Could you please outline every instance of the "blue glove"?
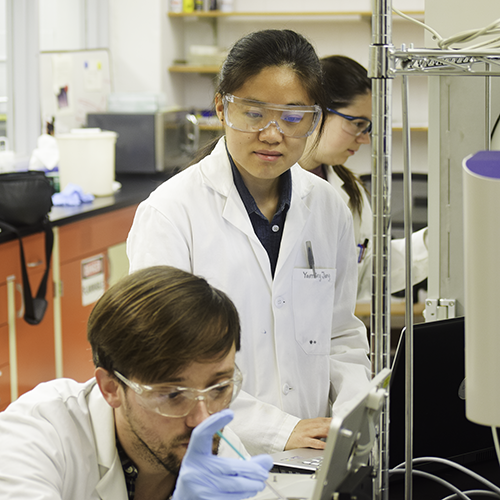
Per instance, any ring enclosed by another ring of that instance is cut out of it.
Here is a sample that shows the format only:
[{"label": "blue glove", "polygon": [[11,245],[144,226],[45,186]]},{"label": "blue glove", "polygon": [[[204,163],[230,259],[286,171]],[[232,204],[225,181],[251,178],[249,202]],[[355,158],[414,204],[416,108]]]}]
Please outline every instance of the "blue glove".
[{"label": "blue glove", "polygon": [[52,201],[54,206],[77,206],[81,204],[90,202],[94,200],[94,195],[84,193],[81,187],[74,184],[68,183],[64,190],[59,193],[52,194]]},{"label": "blue glove", "polygon": [[266,486],[264,482],[268,477],[268,472],[273,464],[270,455],[259,455],[245,461],[240,459],[220,457],[212,454],[212,444],[214,434],[230,422],[235,414],[231,410],[227,409],[212,415],[193,430],[186,454],[183,459],[172,500],[238,500],[254,496]]}]

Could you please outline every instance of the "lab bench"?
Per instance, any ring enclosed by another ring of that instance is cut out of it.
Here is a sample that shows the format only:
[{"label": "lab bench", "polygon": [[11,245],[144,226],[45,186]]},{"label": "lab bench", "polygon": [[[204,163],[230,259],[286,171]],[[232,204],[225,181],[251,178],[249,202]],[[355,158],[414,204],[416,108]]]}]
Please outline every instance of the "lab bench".
[{"label": "lab bench", "polygon": [[[97,297],[112,284],[129,271],[125,251],[125,242],[138,204],[169,176],[162,174],[149,175],[127,175],[116,178],[123,187],[112,196],[95,198],[93,202],[74,207],[63,206],[53,207],[49,215],[54,229],[54,247],[46,297],[48,304],[43,320],[37,325],[31,325],[23,320],[24,310],[20,259],[18,242],[12,234],[0,233],[0,411],[4,409],[11,400],[33,388],[38,383],[62,376],[84,381],[93,376],[93,367],[90,348],[86,338],[86,323]],[[34,231],[23,232],[23,243],[32,294],[35,294],[45,269],[44,233]]]}]

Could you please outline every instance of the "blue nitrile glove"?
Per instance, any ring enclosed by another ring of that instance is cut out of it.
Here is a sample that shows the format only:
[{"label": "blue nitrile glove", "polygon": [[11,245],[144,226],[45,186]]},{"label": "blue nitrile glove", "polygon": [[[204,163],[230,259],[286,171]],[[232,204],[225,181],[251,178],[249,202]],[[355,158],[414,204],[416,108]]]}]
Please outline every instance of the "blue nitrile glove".
[{"label": "blue nitrile glove", "polygon": [[81,187],[74,184],[68,183],[66,187],[60,193],[56,193],[52,195],[52,201],[54,206],[77,206],[81,204],[90,202],[94,200],[94,195],[88,193],[84,193]]},{"label": "blue nitrile glove", "polygon": [[214,434],[230,422],[234,416],[232,410],[227,409],[212,415],[193,430],[186,454],[182,462],[172,500],[238,500],[254,496],[266,486],[264,482],[268,477],[268,472],[273,464],[271,457],[267,455],[260,455],[252,457],[248,460],[233,458],[220,457],[212,454],[212,444]]}]

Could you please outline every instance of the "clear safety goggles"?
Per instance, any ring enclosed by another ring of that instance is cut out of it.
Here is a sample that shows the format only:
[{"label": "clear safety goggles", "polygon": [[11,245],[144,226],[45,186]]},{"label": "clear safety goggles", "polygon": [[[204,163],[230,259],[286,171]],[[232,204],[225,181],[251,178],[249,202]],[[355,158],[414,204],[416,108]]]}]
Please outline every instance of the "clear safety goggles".
[{"label": "clear safety goggles", "polygon": [[349,134],[357,137],[362,134],[371,133],[372,129],[372,124],[371,120],[363,117],[359,117],[347,115],[337,111],[333,109],[327,108],[328,112],[335,114],[343,118],[342,123],[342,129]]},{"label": "clear safety goggles", "polygon": [[312,134],[319,122],[322,114],[321,109],[318,105],[307,106],[291,105],[282,105],[262,102],[249,99],[240,98],[230,94],[223,95],[224,115],[226,123],[233,129],[244,132],[260,132],[264,130],[272,124],[285,136],[296,138],[302,138],[307,137]]},{"label": "clear safety goggles", "polygon": [[178,418],[187,416],[199,401],[204,401],[209,414],[216,413],[228,407],[231,402],[236,398],[241,388],[243,377],[239,369],[235,364],[235,370],[232,378],[201,390],[177,386],[170,386],[161,384],[149,385],[145,385],[131,381],[117,371],[114,371],[115,376],[135,392],[140,400],[143,406],[165,417]]}]

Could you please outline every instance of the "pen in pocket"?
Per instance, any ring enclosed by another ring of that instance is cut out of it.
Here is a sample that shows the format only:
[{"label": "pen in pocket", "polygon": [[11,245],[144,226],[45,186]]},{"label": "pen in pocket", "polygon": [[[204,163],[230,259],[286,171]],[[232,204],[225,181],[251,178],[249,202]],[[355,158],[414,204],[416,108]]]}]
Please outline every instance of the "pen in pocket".
[{"label": "pen in pocket", "polygon": [[365,239],[363,244],[359,244],[357,245],[359,249],[358,259],[358,263],[361,263],[364,257],[368,244],[369,240],[367,239]]},{"label": "pen in pocket", "polygon": [[316,277],[316,272],[314,258],[311,241],[306,241],[306,245],[308,262],[309,266],[313,272],[313,275],[315,279]]}]

